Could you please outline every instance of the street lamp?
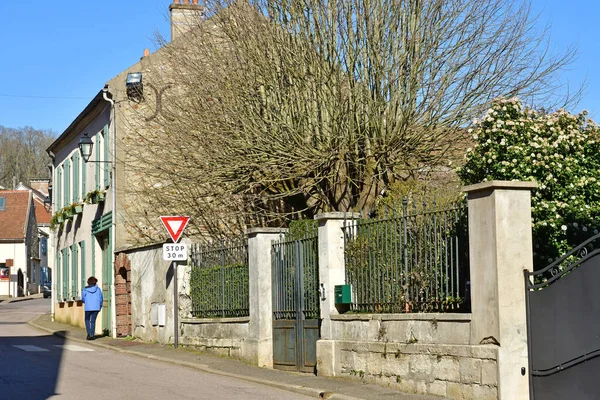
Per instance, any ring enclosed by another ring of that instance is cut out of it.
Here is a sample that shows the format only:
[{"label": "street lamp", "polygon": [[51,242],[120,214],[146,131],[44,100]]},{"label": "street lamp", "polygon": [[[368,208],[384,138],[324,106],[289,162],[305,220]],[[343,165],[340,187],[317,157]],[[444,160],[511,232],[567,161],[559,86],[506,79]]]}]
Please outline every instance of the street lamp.
[{"label": "street lamp", "polygon": [[89,137],[87,131],[80,140],[78,146],[82,156],[83,160],[87,163],[92,153],[93,143],[92,139]]}]

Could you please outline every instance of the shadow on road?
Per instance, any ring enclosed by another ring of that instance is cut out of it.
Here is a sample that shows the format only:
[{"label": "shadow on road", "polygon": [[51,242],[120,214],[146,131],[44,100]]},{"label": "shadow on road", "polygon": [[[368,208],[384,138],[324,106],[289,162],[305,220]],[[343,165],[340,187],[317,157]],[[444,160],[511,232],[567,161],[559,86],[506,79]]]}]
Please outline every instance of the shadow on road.
[{"label": "shadow on road", "polygon": [[64,350],[65,338],[58,336],[46,335],[44,336],[8,336],[0,337],[0,399],[13,399],[44,400],[56,395],[56,389]]}]

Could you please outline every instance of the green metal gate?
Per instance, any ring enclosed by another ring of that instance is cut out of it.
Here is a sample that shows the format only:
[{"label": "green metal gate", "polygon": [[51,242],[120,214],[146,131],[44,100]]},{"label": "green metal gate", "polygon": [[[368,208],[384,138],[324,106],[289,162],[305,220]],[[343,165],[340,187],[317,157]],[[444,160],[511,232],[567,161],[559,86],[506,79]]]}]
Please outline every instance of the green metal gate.
[{"label": "green metal gate", "polygon": [[274,369],[295,370],[305,372],[314,372],[316,367],[316,343],[320,336],[320,314],[318,284],[318,256],[316,226],[304,232],[299,238],[294,239],[289,235],[283,236],[272,244],[273,317],[273,353]]}]

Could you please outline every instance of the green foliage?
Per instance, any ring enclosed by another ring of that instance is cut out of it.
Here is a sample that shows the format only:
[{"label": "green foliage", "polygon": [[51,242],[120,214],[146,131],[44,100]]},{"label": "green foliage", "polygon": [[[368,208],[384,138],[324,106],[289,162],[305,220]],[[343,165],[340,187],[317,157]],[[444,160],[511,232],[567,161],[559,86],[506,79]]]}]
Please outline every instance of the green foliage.
[{"label": "green foliage", "polygon": [[354,298],[351,310],[358,312],[395,313],[406,312],[456,311],[463,302],[462,296],[466,271],[468,270],[464,207],[452,208],[433,211],[430,207],[417,210],[405,202],[396,216],[379,219],[359,220],[346,229],[345,253],[347,282],[353,286]]},{"label": "green foliage", "polygon": [[492,180],[536,181],[539,187],[533,191],[532,200],[534,268],[539,269],[545,266],[600,230],[600,140],[598,126],[587,117],[587,111],[574,115],[562,110],[549,114],[526,109],[518,99],[501,99],[496,101],[483,118],[475,123],[471,132],[475,148],[467,150],[466,163],[458,172],[464,184],[471,184]]},{"label": "green foliage", "polygon": [[247,316],[249,307],[249,288],[248,265],[241,263],[222,266],[218,265],[202,267],[193,266],[191,271],[190,290],[192,301],[192,313],[194,317],[204,318],[219,317],[232,317]]}]

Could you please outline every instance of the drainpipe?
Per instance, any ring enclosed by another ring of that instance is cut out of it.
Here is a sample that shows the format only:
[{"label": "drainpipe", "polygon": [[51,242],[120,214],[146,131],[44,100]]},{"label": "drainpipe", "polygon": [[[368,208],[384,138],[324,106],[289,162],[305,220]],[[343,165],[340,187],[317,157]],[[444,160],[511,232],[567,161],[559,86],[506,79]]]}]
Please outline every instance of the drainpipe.
[{"label": "drainpipe", "polygon": [[[50,280],[51,280],[51,284],[50,288],[51,292],[51,320],[55,321],[55,301],[57,300],[56,281],[57,265],[55,265],[57,248],[56,247],[56,236],[54,231],[50,228],[49,244],[47,247],[47,253],[48,257],[47,266],[52,265]],[[55,186],[56,182],[55,175],[55,168],[54,163],[55,157],[54,152],[48,151],[48,155],[52,158],[51,169],[52,195],[51,198],[51,215],[57,213],[55,199],[56,195]],[[53,252],[49,252],[51,248]]]},{"label": "drainpipe", "polygon": [[116,337],[116,311],[114,276],[115,266],[115,260],[114,251],[116,239],[116,220],[117,216],[116,207],[116,184],[117,180],[116,171],[116,118],[115,101],[111,98],[108,97],[109,91],[109,87],[107,83],[103,89],[103,99],[110,103],[111,111],[111,117],[110,115],[111,124],[112,152],[111,188],[112,196],[111,204],[112,212],[111,235],[112,239],[111,243],[112,261],[112,269],[111,273],[113,276],[112,282],[109,289],[111,298],[111,309],[110,336],[114,338]]}]

